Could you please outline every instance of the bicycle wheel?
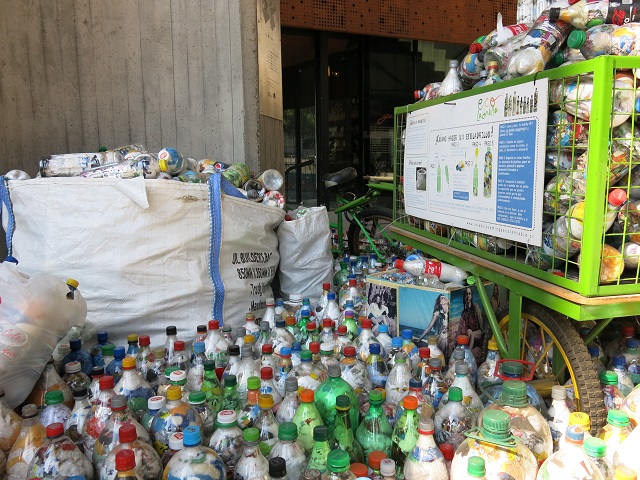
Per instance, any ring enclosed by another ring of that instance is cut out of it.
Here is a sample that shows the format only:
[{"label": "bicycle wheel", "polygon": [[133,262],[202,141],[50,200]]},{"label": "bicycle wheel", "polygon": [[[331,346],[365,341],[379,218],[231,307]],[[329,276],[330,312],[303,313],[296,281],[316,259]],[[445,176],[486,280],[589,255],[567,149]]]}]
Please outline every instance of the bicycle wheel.
[{"label": "bicycle wheel", "polygon": [[[389,257],[398,251],[397,245],[388,238],[389,233],[385,231],[386,227],[392,223],[393,219],[393,213],[391,209],[377,206],[373,206],[365,209],[357,215],[364,226],[368,234],[373,240],[378,251],[385,257]],[[359,225],[355,222],[351,222],[347,233],[349,252],[352,255],[368,255],[375,252]]]},{"label": "bicycle wheel", "polygon": [[[607,422],[603,396],[597,373],[584,343],[569,319],[530,300],[523,299],[522,308],[520,359],[532,362],[536,365],[533,385],[548,385],[558,383],[562,386],[571,382],[577,410],[588,414],[591,419],[591,431],[595,432]],[[509,314],[507,306],[498,311],[496,316],[503,334],[507,340]]]}]

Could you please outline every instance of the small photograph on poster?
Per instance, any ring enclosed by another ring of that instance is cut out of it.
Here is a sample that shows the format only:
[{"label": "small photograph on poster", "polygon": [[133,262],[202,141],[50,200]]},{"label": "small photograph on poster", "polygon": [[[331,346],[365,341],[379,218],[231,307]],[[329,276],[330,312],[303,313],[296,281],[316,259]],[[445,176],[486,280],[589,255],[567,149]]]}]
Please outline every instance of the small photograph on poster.
[{"label": "small photograph on poster", "polygon": [[367,283],[367,318],[371,319],[373,323],[373,332],[377,335],[379,325],[384,324],[388,326],[390,336],[393,337],[397,335],[397,325],[396,321],[397,317],[397,289],[392,287],[377,284]]},{"label": "small photograph on poster", "polygon": [[414,343],[426,346],[428,337],[434,335],[438,337],[438,346],[446,355],[448,343],[448,329],[450,309],[450,297],[449,292],[433,289],[411,288],[400,288],[400,302],[402,310],[401,329],[411,328]]},{"label": "small photograph on poster", "polygon": [[425,168],[420,168],[416,169],[416,190],[422,191],[426,191],[426,180],[427,172]]}]

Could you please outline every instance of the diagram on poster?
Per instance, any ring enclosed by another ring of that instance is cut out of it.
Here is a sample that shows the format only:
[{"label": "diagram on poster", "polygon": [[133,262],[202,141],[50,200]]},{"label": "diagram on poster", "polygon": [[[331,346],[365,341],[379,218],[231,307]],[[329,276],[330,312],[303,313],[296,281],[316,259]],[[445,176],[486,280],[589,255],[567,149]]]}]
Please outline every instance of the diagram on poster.
[{"label": "diagram on poster", "polygon": [[544,187],[545,136],[547,125],[548,80],[545,79],[427,107],[410,113],[407,118],[405,135],[404,190],[406,213],[427,220],[502,238],[540,246],[542,238],[542,194]]}]

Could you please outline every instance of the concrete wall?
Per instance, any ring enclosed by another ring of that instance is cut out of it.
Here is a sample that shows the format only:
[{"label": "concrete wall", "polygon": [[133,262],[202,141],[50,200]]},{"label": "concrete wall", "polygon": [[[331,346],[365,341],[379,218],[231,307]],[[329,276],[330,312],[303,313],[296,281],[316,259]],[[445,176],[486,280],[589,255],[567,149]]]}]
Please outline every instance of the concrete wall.
[{"label": "concrete wall", "polygon": [[102,145],[111,148],[140,141],[152,152],[171,145],[192,158],[210,158],[226,162],[245,162],[256,171],[283,163],[283,141],[282,122],[259,114],[256,18],[257,2],[250,0],[2,0],[0,11],[0,174],[19,167],[34,175],[37,170],[37,161],[40,156],[54,153],[95,151]]}]

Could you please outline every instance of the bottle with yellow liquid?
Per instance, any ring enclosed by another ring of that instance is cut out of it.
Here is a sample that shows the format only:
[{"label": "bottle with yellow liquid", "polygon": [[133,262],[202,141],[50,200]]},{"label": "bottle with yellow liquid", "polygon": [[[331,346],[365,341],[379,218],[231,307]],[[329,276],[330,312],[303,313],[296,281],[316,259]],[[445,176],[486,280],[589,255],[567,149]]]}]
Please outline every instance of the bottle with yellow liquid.
[{"label": "bottle with yellow liquid", "polygon": [[475,151],[475,156],[473,174],[473,191],[472,189],[473,196],[478,196],[478,174],[479,176],[478,169],[478,149],[476,146]]}]

